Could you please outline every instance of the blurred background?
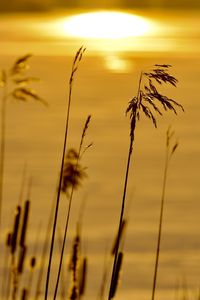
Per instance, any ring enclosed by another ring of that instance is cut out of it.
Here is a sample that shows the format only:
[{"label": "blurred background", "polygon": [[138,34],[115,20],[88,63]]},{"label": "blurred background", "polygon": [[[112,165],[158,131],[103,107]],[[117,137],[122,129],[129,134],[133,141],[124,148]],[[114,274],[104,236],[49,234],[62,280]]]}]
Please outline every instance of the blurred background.
[{"label": "blurred background", "polygon": [[[5,172],[2,230],[0,244],[1,249],[0,253],[4,253],[4,243],[6,234],[12,225],[14,213],[19,193],[24,165],[27,164],[27,177],[24,198],[27,197],[27,179],[32,176],[31,205],[31,213],[28,238],[29,256],[33,253],[34,243],[38,235],[38,224],[41,224],[39,244],[42,245],[59,172],[65,122],[66,101],[69,89],[68,84],[73,58],[78,48],[83,45],[87,48],[75,79],[70,126],[69,146],[78,147],[83,124],[88,114],[93,115],[86,139],[87,143],[93,141],[94,145],[83,158],[83,165],[87,167],[88,177],[75,195],[66,252],[69,255],[82,200],[87,199],[84,213],[83,230],[84,250],[89,259],[89,267],[86,294],[86,300],[96,299],[102,277],[105,255],[110,250],[117,228],[129,139],[129,119],[124,115],[128,102],[137,92],[138,80],[141,70],[148,70],[155,64],[172,64],[171,73],[180,80],[177,88],[164,88],[163,92],[180,102],[185,107],[185,113],[179,112],[177,117],[172,112],[158,118],[158,129],[154,129],[149,121],[142,117],[138,124],[128,189],[129,203],[125,214],[129,218],[124,249],[125,253],[121,283],[115,299],[136,300],[148,300],[151,296],[153,275],[164,164],[166,131],[170,124],[175,131],[179,146],[171,163],[168,182],[157,290],[157,297],[163,300],[176,299],[197,299],[199,294],[200,270],[200,201],[199,173],[200,167],[200,96],[199,73],[200,67],[200,2],[183,0],[166,1],[162,0],[109,1],[47,0],[0,0],[0,69],[9,70],[18,57],[31,53],[29,75],[40,78],[41,82],[34,83],[33,87],[49,104],[48,108],[32,101],[25,103],[9,99],[7,110]],[[68,203],[63,195],[61,205],[59,225],[62,233]],[[53,277],[57,268],[58,250],[56,247],[53,269]],[[4,273],[2,259],[0,259],[0,279]],[[53,290],[55,278],[51,278],[51,291]]]}]

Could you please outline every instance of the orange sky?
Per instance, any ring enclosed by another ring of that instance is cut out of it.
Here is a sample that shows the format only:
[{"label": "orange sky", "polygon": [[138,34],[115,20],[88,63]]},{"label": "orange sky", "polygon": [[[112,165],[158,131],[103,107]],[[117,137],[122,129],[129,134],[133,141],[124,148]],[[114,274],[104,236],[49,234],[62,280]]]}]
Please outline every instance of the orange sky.
[{"label": "orange sky", "polygon": [[161,7],[165,8],[169,7],[170,8],[176,8],[182,9],[187,8],[195,8],[200,7],[200,2],[197,0],[190,1],[186,0],[176,0],[172,1],[162,0],[136,0],[132,1],[126,0],[100,0],[96,1],[86,0],[42,0],[44,1],[36,0],[13,0],[9,1],[3,0],[1,4],[0,10],[6,10],[10,11],[15,10],[31,10],[33,11],[49,9],[60,6],[67,8],[69,7],[73,8],[78,7],[87,7],[91,8],[104,7],[115,7],[134,8],[138,7],[149,8]]}]

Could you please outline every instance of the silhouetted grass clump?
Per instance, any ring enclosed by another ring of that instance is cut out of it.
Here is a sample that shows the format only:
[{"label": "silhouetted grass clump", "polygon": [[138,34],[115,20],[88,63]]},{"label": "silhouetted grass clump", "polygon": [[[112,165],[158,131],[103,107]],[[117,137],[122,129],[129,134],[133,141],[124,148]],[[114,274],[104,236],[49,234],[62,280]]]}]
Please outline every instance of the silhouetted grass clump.
[{"label": "silhouetted grass clump", "polygon": [[[45,300],[49,299],[49,285],[52,272],[52,266],[54,246],[56,239],[60,200],[61,195],[67,196],[67,206],[63,227],[63,234],[59,233],[59,250],[58,269],[55,273],[55,278],[53,290],[53,300],[56,300],[60,281],[62,281],[61,294],[62,299],[80,300],[85,297],[89,258],[82,252],[81,215],[78,221],[77,228],[72,247],[71,256],[68,262],[70,277],[65,276],[62,269],[63,263],[74,194],[87,176],[86,169],[82,165],[82,158],[86,150],[91,147],[92,143],[85,145],[85,139],[91,120],[91,114],[86,118],[80,139],[78,150],[68,146],[68,132],[71,110],[73,87],[76,73],[85,51],[85,47],[80,47],[76,53],[72,63],[72,67],[69,80],[69,90],[67,98],[65,128],[58,182],[56,189],[56,198],[53,202],[46,231],[44,243],[40,255],[37,250],[38,240],[35,241],[34,253],[30,257],[28,241],[29,232],[28,228],[31,203],[29,196],[24,203],[20,200],[16,208],[12,227],[6,236],[4,266],[5,273],[2,280],[2,299],[9,300],[27,300],[33,297],[38,300],[41,294]],[[124,248],[125,232],[127,221],[124,215],[129,174],[133,148],[135,144],[135,130],[142,115],[146,116],[157,128],[157,115],[162,116],[164,112],[171,111],[176,114],[178,109],[184,111],[183,106],[160,91],[161,85],[167,84],[176,87],[178,80],[170,74],[171,64],[157,64],[149,71],[141,72],[138,84],[137,94],[128,103],[126,113],[130,118],[129,145],[127,162],[125,174],[118,229],[112,248],[109,254],[109,262],[105,264],[100,290],[98,294],[100,300],[104,300],[108,283],[108,300],[113,299],[116,295],[120,280],[125,253]],[[28,63],[32,55],[28,54],[16,60],[10,70],[2,70],[0,78],[0,84],[3,90],[3,95],[1,105],[1,154],[0,159],[1,163],[0,170],[0,224],[1,222],[1,210],[3,190],[3,180],[5,153],[6,109],[7,100],[11,97],[18,101],[26,102],[31,99],[47,105],[45,101],[31,88],[29,84],[39,79],[27,75]],[[159,259],[167,178],[169,163],[179,143],[172,143],[173,133],[169,128],[167,132],[166,147],[166,153],[162,191],[156,255],[152,292],[152,300],[154,300],[155,296]],[[67,296],[65,283],[70,284],[70,288]],[[32,284],[37,273],[36,286]],[[107,280],[111,270],[111,280]],[[42,279],[46,273],[45,281]],[[49,255],[47,259],[47,251],[49,251]],[[37,265],[39,270],[35,272]],[[40,259],[40,265],[37,264]]]},{"label": "silhouetted grass clump", "polygon": [[0,228],[1,226],[2,205],[3,189],[3,178],[4,174],[5,154],[5,149],[6,127],[7,103],[8,99],[15,99],[16,101],[27,102],[31,100],[42,103],[47,107],[47,102],[42,98],[38,94],[30,85],[32,83],[40,80],[36,77],[30,76],[26,73],[29,68],[29,60],[32,56],[31,54],[27,54],[17,59],[11,67],[7,70],[2,70],[0,74],[0,86],[3,92],[1,102],[1,129],[0,152]]}]

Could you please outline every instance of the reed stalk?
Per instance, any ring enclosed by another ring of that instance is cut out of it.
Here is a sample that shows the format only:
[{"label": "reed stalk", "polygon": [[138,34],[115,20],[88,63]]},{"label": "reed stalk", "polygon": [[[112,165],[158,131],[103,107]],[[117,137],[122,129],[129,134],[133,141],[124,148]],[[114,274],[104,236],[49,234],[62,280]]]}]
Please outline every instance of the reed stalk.
[{"label": "reed stalk", "polygon": [[56,203],[54,218],[52,234],[51,238],[51,242],[49,256],[49,260],[48,264],[46,280],[45,291],[45,295],[44,299],[47,300],[48,296],[49,281],[50,277],[53,252],[55,240],[55,235],[57,223],[58,214],[61,190],[62,179],[64,163],[65,156],[67,143],[68,133],[68,128],[70,115],[70,111],[72,98],[72,91],[74,76],[78,68],[79,62],[81,61],[84,51],[85,53],[85,48],[81,47],[77,52],[73,61],[71,73],[69,81],[69,93],[68,98],[67,111],[65,129],[63,147],[61,163],[59,180],[57,196]]},{"label": "reed stalk", "polygon": [[111,300],[113,297],[111,289],[113,285],[113,281],[115,277],[116,268],[119,250],[120,246],[120,242],[119,238],[123,219],[126,200],[126,196],[129,173],[129,171],[134,143],[135,135],[135,131],[137,122],[140,118],[141,113],[142,113],[153,122],[154,126],[157,127],[157,123],[156,119],[154,115],[155,112],[162,116],[162,113],[158,105],[159,104],[165,111],[170,110],[176,114],[177,113],[175,108],[176,106],[180,108],[184,111],[183,107],[179,103],[174,100],[169,98],[158,91],[156,85],[160,85],[163,83],[168,83],[174,86],[177,84],[177,79],[171,75],[170,75],[168,71],[171,65],[160,65],[156,64],[153,69],[148,72],[141,72],[138,84],[137,96],[133,97],[129,102],[126,112],[127,114],[130,113],[130,139],[126,169],[125,173],[125,177],[121,207],[118,230],[118,239],[117,239],[111,279],[110,287],[108,296],[108,300]]},{"label": "reed stalk", "polygon": [[85,135],[88,128],[89,123],[91,118],[91,116],[89,115],[86,120],[83,130],[81,138],[78,152],[76,155],[76,162],[75,167],[72,171],[71,178],[71,183],[72,183],[70,196],[69,199],[68,211],[67,212],[66,221],[62,246],[61,252],[60,259],[59,267],[57,277],[56,284],[54,292],[54,300],[56,299],[57,293],[60,277],[62,265],[63,258],[66,240],[67,235],[68,227],[70,216],[72,203],[74,191],[78,181],[77,180],[79,176],[81,179],[81,171],[79,174],[79,162],[82,152],[82,148]]},{"label": "reed stalk", "polygon": [[5,152],[5,145],[6,127],[6,116],[7,98],[7,89],[6,80],[5,82],[3,94],[1,108],[1,134],[0,153],[0,193],[0,231],[1,229],[1,223],[2,209],[3,191],[3,180],[4,170]]},{"label": "reed stalk", "polygon": [[171,139],[173,135],[173,132],[170,131],[170,127],[167,132],[166,142],[166,146],[165,163],[164,168],[163,183],[162,188],[161,203],[159,221],[159,226],[157,243],[156,256],[155,264],[154,269],[153,285],[152,290],[152,295],[151,299],[154,300],[155,296],[156,287],[158,270],[159,261],[160,251],[161,240],[163,223],[163,217],[165,200],[166,192],[166,187],[168,171],[170,160],[176,149],[178,145],[177,141],[172,147],[171,143]]},{"label": "reed stalk", "polygon": [[[61,279],[60,292],[60,296],[61,300],[65,300],[66,298],[66,288],[65,290],[66,283],[65,276],[66,278],[64,270],[62,268],[61,273]],[[60,252],[62,249],[62,236],[60,228],[59,227],[58,236],[58,245]]]},{"label": "reed stalk", "polygon": [[119,252],[117,260],[115,273],[112,284],[110,293],[110,297],[113,298],[115,296],[117,289],[119,281],[120,272],[122,267],[123,257],[123,252]]},{"label": "reed stalk", "polygon": [[142,73],[141,73],[139,81],[138,90],[137,101],[133,117],[131,120],[130,137],[130,142],[129,146],[127,163],[126,168],[124,185],[122,201],[121,206],[120,216],[119,223],[118,232],[115,246],[114,259],[113,267],[112,272],[110,287],[108,298],[108,300],[112,299],[114,297],[113,292],[113,288],[114,282],[116,275],[116,269],[120,244],[120,237],[122,230],[124,215],[126,196],[127,188],[129,172],[131,160],[131,157],[133,149],[134,137],[135,133],[136,119],[138,107],[139,99],[140,88],[142,79]]}]

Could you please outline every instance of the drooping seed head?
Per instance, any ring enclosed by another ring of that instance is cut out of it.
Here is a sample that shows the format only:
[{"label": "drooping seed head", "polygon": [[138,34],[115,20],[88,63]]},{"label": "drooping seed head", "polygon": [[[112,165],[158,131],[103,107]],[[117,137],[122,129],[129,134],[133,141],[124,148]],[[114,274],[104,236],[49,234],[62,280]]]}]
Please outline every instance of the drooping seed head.
[{"label": "drooping seed head", "polygon": [[166,111],[170,110],[176,114],[177,114],[177,108],[180,108],[183,112],[184,110],[183,106],[176,101],[164,95],[158,91],[157,85],[168,84],[172,85],[176,87],[178,80],[173,76],[169,74],[169,69],[171,65],[164,64],[162,65],[156,64],[153,69],[149,72],[142,72],[141,74],[139,87],[138,91],[138,95],[131,100],[130,99],[126,112],[127,115],[129,112],[131,122],[130,127],[130,136],[133,141],[134,137],[134,132],[136,124],[136,121],[140,119],[141,112],[143,112],[146,117],[152,120],[155,127],[157,127],[157,121],[155,116],[155,112],[156,113],[162,116],[163,113],[161,107]]},{"label": "drooping seed head", "polygon": [[75,189],[77,189],[81,184],[82,179],[86,177],[87,176],[84,168],[78,162],[78,154],[76,150],[72,148],[67,152],[64,164],[62,180],[62,184],[61,189],[63,193],[69,194],[69,190],[73,187]]},{"label": "drooping seed head", "polygon": [[81,264],[79,274],[80,274],[79,277],[79,295],[82,296],[84,295],[86,286],[87,271],[88,265],[87,259],[88,258],[84,257]]}]

